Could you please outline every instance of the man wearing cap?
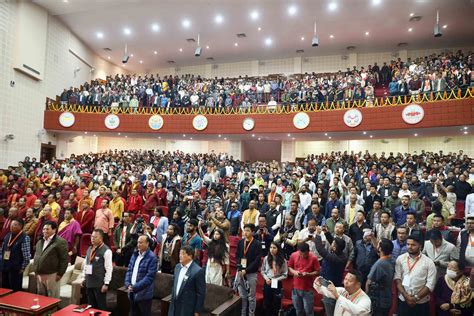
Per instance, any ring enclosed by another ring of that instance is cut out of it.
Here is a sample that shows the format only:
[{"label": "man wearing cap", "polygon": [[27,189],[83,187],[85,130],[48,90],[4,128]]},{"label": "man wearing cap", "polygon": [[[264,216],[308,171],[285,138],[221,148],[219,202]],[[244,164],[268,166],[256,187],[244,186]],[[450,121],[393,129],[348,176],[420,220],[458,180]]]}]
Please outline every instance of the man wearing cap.
[{"label": "man wearing cap", "polygon": [[407,253],[399,256],[396,261],[395,268],[395,279],[398,291],[398,315],[429,315],[429,306],[430,294],[434,289],[436,281],[436,267],[432,260],[423,254],[421,252],[422,241],[416,236],[409,236],[407,240]]}]

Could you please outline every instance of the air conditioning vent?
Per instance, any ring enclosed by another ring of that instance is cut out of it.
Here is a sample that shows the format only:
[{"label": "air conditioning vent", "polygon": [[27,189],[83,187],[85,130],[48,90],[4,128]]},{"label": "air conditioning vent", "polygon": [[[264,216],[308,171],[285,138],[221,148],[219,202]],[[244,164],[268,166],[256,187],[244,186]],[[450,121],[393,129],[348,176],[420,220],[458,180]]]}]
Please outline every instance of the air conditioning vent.
[{"label": "air conditioning vent", "polygon": [[397,46],[400,47],[404,47],[408,46],[408,43],[404,42],[400,42],[402,43],[398,43]]},{"label": "air conditioning vent", "polygon": [[297,52],[296,53],[300,54],[305,52],[304,51],[303,49],[299,49],[295,51]]},{"label": "air conditioning vent", "polygon": [[246,38],[246,34],[244,33],[239,33],[235,35],[238,37],[236,38]]},{"label": "air conditioning vent", "polygon": [[189,43],[194,43],[197,41],[193,38],[189,38],[185,40]]},{"label": "air conditioning vent", "polygon": [[348,46],[346,49],[350,51],[354,50],[357,48],[354,46]]},{"label": "air conditioning vent", "polygon": [[422,18],[422,16],[414,16],[410,18],[409,21],[412,22],[419,22]]},{"label": "air conditioning vent", "polygon": [[175,61],[173,60],[168,60],[167,63],[170,64],[175,64]]},{"label": "air conditioning vent", "polygon": [[206,60],[212,61],[215,59],[212,57],[207,57]]},{"label": "air conditioning vent", "polygon": [[102,49],[107,52],[111,52],[113,50],[107,47]]}]

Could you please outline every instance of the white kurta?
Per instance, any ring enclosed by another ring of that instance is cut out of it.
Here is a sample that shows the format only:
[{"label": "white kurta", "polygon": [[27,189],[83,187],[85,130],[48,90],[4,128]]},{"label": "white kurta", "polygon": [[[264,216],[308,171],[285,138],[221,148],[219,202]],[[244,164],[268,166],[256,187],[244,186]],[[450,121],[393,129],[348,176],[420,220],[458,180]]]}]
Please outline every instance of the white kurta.
[{"label": "white kurta", "polygon": [[[351,297],[349,296],[347,291],[342,287],[336,287],[339,297],[336,302],[335,308],[334,315],[349,316],[371,316],[371,301],[368,295],[363,291],[358,295],[351,301]],[[316,290],[322,295],[330,298],[334,298],[333,294],[325,287],[317,287]],[[345,297],[348,296],[348,298]]]}]

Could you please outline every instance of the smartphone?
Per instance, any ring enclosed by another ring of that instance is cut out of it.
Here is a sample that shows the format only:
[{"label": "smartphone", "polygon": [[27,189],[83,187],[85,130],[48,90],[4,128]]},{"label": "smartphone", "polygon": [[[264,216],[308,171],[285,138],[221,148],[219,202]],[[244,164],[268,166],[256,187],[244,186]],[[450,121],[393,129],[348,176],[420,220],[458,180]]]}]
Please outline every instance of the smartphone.
[{"label": "smartphone", "polygon": [[330,281],[322,277],[320,277],[319,280],[320,284],[325,287],[327,287],[330,283]]}]

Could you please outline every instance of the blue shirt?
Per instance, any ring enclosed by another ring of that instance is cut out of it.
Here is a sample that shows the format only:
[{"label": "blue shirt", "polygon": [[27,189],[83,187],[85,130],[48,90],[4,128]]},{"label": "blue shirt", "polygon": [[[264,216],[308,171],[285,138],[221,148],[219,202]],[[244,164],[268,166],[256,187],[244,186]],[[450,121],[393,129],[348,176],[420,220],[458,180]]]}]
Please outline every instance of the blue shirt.
[{"label": "blue shirt", "polygon": [[334,201],[330,199],[330,200],[327,201],[326,205],[325,214],[325,218],[330,218],[332,209],[336,208],[340,211],[339,212],[340,217],[344,217],[342,213],[342,202],[338,199],[337,199]]},{"label": "blue shirt", "polygon": [[398,227],[406,223],[407,213],[410,212],[415,212],[412,208],[408,207],[409,208],[403,208],[402,204],[394,209],[393,219],[397,227]]},{"label": "blue shirt", "polygon": [[400,244],[398,240],[393,240],[392,242],[394,246],[392,253],[392,264],[395,265],[396,259],[401,255],[407,252],[407,246],[406,241],[402,244]]}]

